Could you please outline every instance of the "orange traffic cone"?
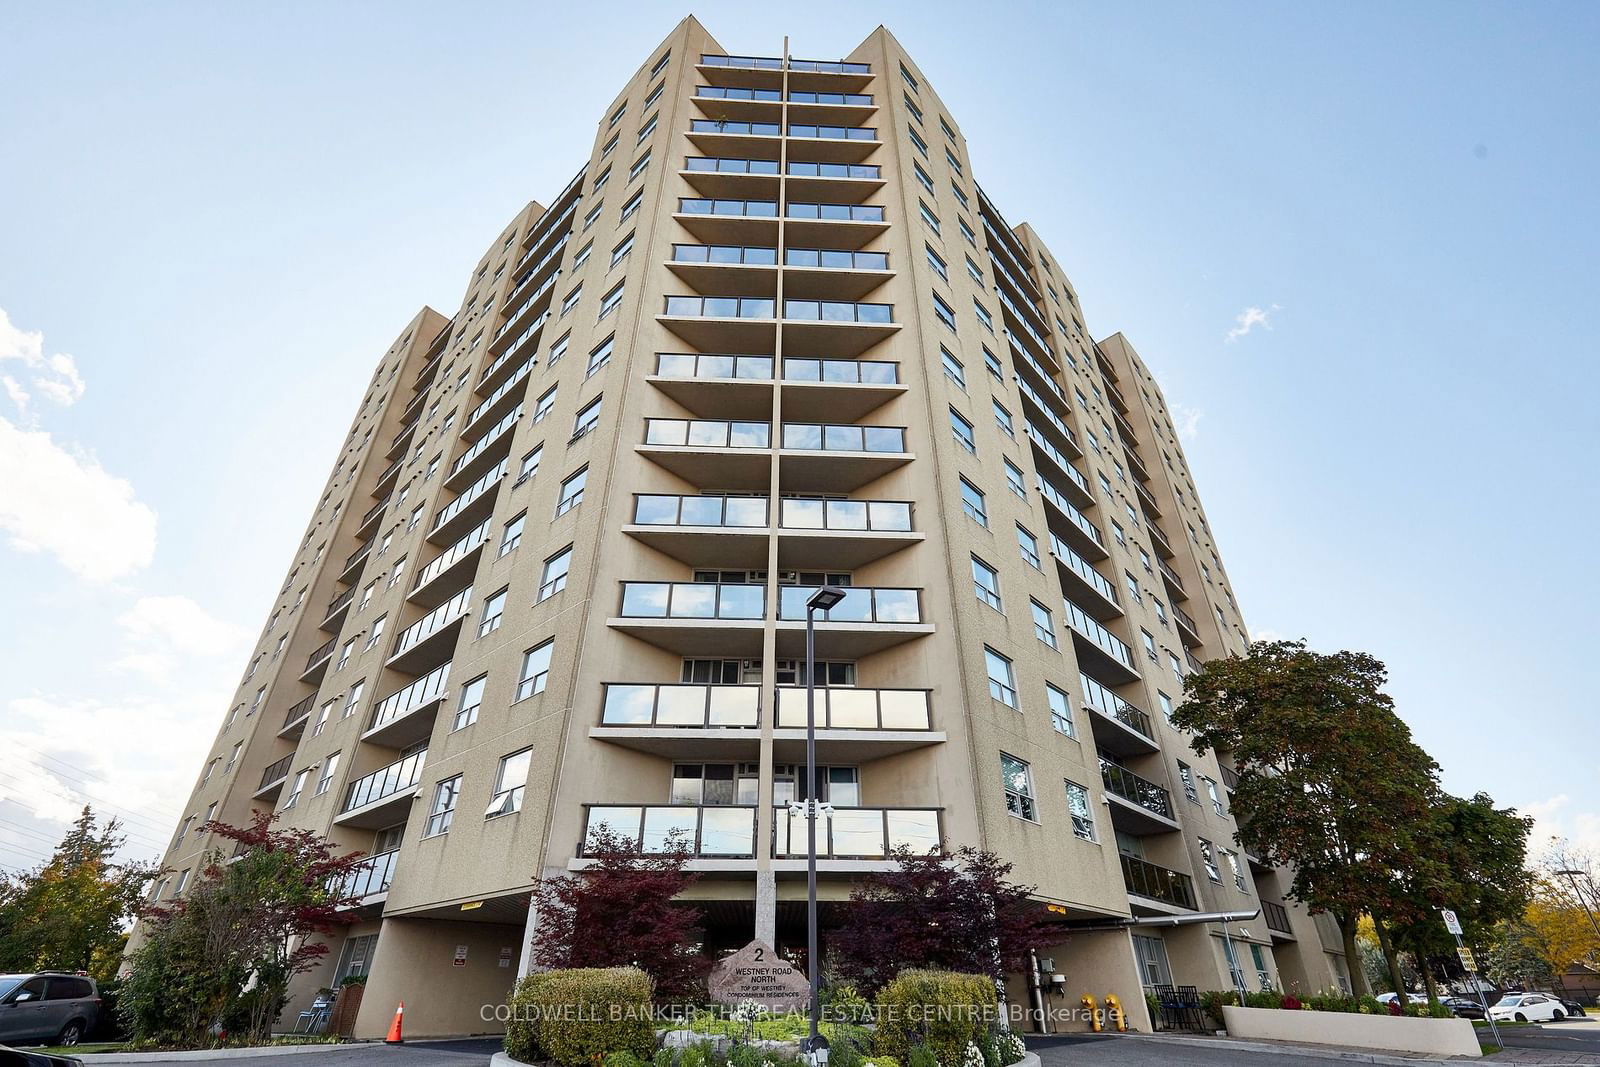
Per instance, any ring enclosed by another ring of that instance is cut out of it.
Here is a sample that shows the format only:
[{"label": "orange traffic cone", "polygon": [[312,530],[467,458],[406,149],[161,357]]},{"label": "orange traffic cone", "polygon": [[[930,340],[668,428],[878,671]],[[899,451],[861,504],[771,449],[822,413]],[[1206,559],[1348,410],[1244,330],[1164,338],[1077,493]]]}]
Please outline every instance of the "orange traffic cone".
[{"label": "orange traffic cone", "polygon": [[403,1001],[398,1004],[397,1009],[390,1028],[385,1040],[386,1044],[403,1044],[402,1028],[403,1006]]}]

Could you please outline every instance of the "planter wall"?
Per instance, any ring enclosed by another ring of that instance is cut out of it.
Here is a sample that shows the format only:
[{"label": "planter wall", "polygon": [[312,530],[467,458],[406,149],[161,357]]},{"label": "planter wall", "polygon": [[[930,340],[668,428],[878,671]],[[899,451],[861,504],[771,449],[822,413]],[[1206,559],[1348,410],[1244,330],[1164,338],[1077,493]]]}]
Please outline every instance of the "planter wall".
[{"label": "planter wall", "polygon": [[1224,1005],[1222,1009],[1226,1028],[1230,1036],[1421,1053],[1442,1056],[1481,1056],[1481,1048],[1471,1022],[1464,1019],[1427,1019],[1318,1011],[1245,1008]]}]

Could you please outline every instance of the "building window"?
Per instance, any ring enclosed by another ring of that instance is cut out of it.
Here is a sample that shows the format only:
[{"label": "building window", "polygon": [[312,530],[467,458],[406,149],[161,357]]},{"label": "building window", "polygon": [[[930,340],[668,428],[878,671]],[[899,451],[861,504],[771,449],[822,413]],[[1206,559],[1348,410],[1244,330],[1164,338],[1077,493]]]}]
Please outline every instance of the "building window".
[{"label": "building window", "polygon": [[1003,785],[1008,813],[1029,821],[1037,822],[1037,812],[1031,779],[1031,771],[1028,763],[1002,751],[1000,757]]},{"label": "building window", "polygon": [[992,315],[985,306],[974,298],[974,310],[980,322],[991,334],[994,330],[993,326]]},{"label": "building window", "polygon": [[970,277],[976,282],[981,284],[985,281],[981,270],[971,257],[964,255],[966,269]]},{"label": "building window", "polygon": [[1185,796],[1190,802],[1198,804],[1199,800],[1194,774],[1191,767],[1179,760],[1178,765],[1180,779]]},{"label": "building window", "polygon": [[632,196],[623,207],[619,220],[619,224],[625,221],[638,211],[642,203],[643,189],[641,189]]},{"label": "building window", "polygon": [[486,685],[487,675],[481,675],[462,686],[458,701],[458,705],[452,724],[452,730],[460,730],[476,722]]},{"label": "building window", "polygon": [[924,245],[929,264],[932,268],[943,280],[948,281],[948,271],[945,261],[935,252],[931,246]]},{"label": "building window", "polygon": [[[1223,854],[1231,873],[1232,879],[1237,889],[1242,892],[1249,892],[1244,872],[1237,852],[1224,849]],[[1259,953],[1257,956],[1259,969]]]},{"label": "building window", "polygon": [[969,453],[975,454],[976,450],[975,441],[972,424],[953,408],[950,411],[951,426],[956,439],[961,446]]},{"label": "building window", "polygon": [[448,832],[459,797],[462,783],[462,775],[458,774],[437,783],[423,837],[439,836]]},{"label": "building window", "polygon": [[656,128],[658,119],[658,115],[653,115],[640,130],[636,138],[636,144],[642,143],[650,137]]},{"label": "building window", "polygon": [[334,752],[325,759],[322,770],[313,794],[315,796],[324,794],[329,788],[337,769],[340,758],[340,752]]},{"label": "building window", "polygon": [[587,466],[569,476],[562,483],[555,516],[560,517],[580,504],[582,499],[587,475]]},{"label": "building window", "polygon": [[579,251],[574,258],[572,263],[570,269],[574,273],[585,264],[592,253],[594,241],[590,239]]},{"label": "building window", "polygon": [[560,311],[560,316],[564,316],[575,308],[580,301],[582,292],[582,285],[580,284],[571,291],[569,293],[563,301]]},{"label": "building window", "polygon": [[540,602],[562,591],[566,584],[572,556],[572,546],[569,546],[545,562],[541,577],[541,581],[536,602]]},{"label": "building window", "polygon": [[986,667],[990,694],[992,698],[1014,709],[1018,707],[1012,660],[985,646]]},{"label": "building window", "polygon": [[1042,569],[1037,539],[1025,528],[1019,524],[1016,526],[1019,549],[1023,559],[1036,569]]},{"label": "building window", "polygon": [[1058,650],[1057,638],[1053,628],[1053,621],[1050,611],[1036,601],[1030,600],[1034,626],[1034,631],[1037,639],[1051,648]]},{"label": "building window", "polygon": [[630,182],[638,178],[647,168],[651,160],[651,151],[647,151],[634,162],[630,168],[629,177]]},{"label": "building window", "polygon": [[603,296],[597,320],[602,320],[619,306],[624,293],[625,281],[619,283]]},{"label": "building window", "polygon": [[299,797],[310,774],[310,769],[304,769],[297,772],[291,788],[287,797],[282,806],[282,810],[288,810],[296,806]]},{"label": "building window", "polygon": [[1215,853],[1212,843],[1202,838],[1198,840],[1202,860],[1209,878],[1213,882],[1221,884],[1222,880],[1220,871],[1217,865]]},{"label": "building window", "polygon": [[536,447],[524,456],[520,467],[516,484],[519,485],[536,475],[539,467],[542,455],[542,445]]},{"label": "building window", "polygon": [[353,684],[347,694],[341,714],[341,719],[348,718],[356,714],[359,709],[361,700],[364,693],[365,680],[363,679]]},{"label": "building window", "polygon": [[508,591],[508,586],[487,598],[484,605],[483,614],[477,633],[480,638],[498,629],[501,624]]},{"label": "building window", "polygon": [[1084,786],[1066,779],[1065,786],[1074,836],[1093,843],[1096,839],[1093,815],[1088,791]]},{"label": "building window", "polygon": [[983,350],[986,369],[996,381],[1005,382],[1004,373],[999,359],[985,346]]},{"label": "building window", "polygon": [[923,169],[920,165],[913,160],[913,165],[914,175],[917,181],[923,186],[930,196],[935,195],[935,187],[932,178]]},{"label": "building window", "polygon": [[1202,776],[1201,780],[1204,785],[1207,796],[1215,813],[1220,816],[1226,816],[1226,811],[1215,780],[1208,777]]},{"label": "building window", "polygon": [[[620,243],[615,246],[611,255],[610,266],[614,267],[631,252],[635,238],[635,232],[630,232]],[[620,283],[618,287],[619,293],[621,288]]]},{"label": "building window", "polygon": [[371,632],[365,645],[363,650],[372,650],[379,642],[383,634],[386,622],[386,616],[381,616],[373,621]]},{"label": "building window", "polygon": [[935,313],[939,320],[951,330],[956,332],[957,326],[954,312],[944,300],[935,292],[932,296],[932,300]]},{"label": "building window", "polygon": [[916,121],[921,123],[925,120],[921,110],[907,93],[903,97],[904,102],[909,112]]},{"label": "building window", "polygon": [[1027,493],[1024,473],[1008,458],[1002,457],[1008,486],[1015,495],[1022,499],[1027,500]]},{"label": "building window", "polygon": [[960,479],[963,511],[971,518],[981,526],[987,528],[987,516],[985,504],[985,494],[972,485],[964,478]]},{"label": "building window", "polygon": [[1046,695],[1051,717],[1052,728],[1067,737],[1075,737],[1075,728],[1067,694],[1052,684],[1046,683]]},{"label": "building window", "polygon": [[524,790],[531,763],[531,749],[526,749],[501,758],[492,797],[484,812],[487,819],[520,812]]},{"label": "building window", "polygon": [[1158,937],[1134,934],[1132,938],[1140,971],[1141,982],[1145,987],[1170,986],[1174,983],[1163,940]]},{"label": "building window", "polygon": [[1135,603],[1142,603],[1140,586],[1136,577],[1129,572],[1125,571],[1125,579],[1128,591],[1132,599]]},{"label": "building window", "polygon": [[[919,199],[919,214],[923,222],[930,227],[937,236],[941,231],[940,220],[936,214],[929,208],[927,204]],[[948,276],[941,261],[937,269],[941,275],[947,280]]]},{"label": "building window", "polygon": [[941,345],[941,363],[945,376],[960,387],[964,392],[966,389],[966,383],[963,366],[959,360],[945,348]]},{"label": "building window", "polygon": [[1170,722],[1173,714],[1173,704],[1171,698],[1163,692],[1158,690],[1157,694],[1160,707],[1165,718]]},{"label": "building window", "polygon": [[553,650],[553,638],[525,652],[515,699],[520,700],[543,692],[547,681]]},{"label": "building window", "polygon": [[1141,629],[1141,640],[1148,658],[1153,662],[1158,661],[1155,639],[1148,631]]},{"label": "building window", "polygon": [[586,377],[592,376],[610,362],[613,354],[614,340],[614,334],[590,352],[586,372]]},{"label": "building window", "polygon": [[999,592],[999,581],[997,572],[976,556],[971,556],[971,562],[975,593],[978,599],[998,611],[1003,611],[1002,599]]},{"label": "building window", "polygon": [[900,63],[899,69],[903,79],[908,86],[914,91],[918,91],[920,87],[918,80],[914,77],[903,63]]},{"label": "building window", "polygon": [[553,367],[560,361],[567,352],[571,337],[571,331],[569,330],[553,343],[547,357],[547,365]]},{"label": "building window", "polygon": [[597,424],[601,412],[602,398],[597,396],[575,416],[573,432],[571,440],[576,440],[582,437],[592,430]]},{"label": "building window", "polygon": [[525,523],[526,515],[525,511],[505,523],[497,558],[504,557],[519,546]]},{"label": "building window", "polygon": [[1013,421],[1011,413],[996,400],[992,400],[993,413],[997,424],[1003,433],[1014,439],[1015,433]]},{"label": "building window", "polygon": [[921,136],[913,129],[908,129],[908,136],[913,145],[924,158],[928,158],[928,146]]},{"label": "building window", "polygon": [[553,408],[556,400],[558,386],[553,386],[538,398],[530,424],[536,424],[542,421],[550,412]]}]

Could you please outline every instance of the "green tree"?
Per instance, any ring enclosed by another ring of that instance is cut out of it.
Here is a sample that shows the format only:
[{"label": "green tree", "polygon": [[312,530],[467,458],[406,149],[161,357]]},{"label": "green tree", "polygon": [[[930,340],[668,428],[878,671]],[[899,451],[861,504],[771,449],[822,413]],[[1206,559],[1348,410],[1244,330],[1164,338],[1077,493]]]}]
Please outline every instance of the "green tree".
[{"label": "green tree", "polygon": [[1388,914],[1403,909],[1393,874],[1413,861],[1436,792],[1437,765],[1414,741],[1382,688],[1387,676],[1383,664],[1369,654],[1345,651],[1325,655],[1308,649],[1302,640],[1253,643],[1246,656],[1209,661],[1185,680],[1186,701],[1175,710],[1173,724],[1194,734],[1193,749],[1231,752],[1240,767],[1233,807],[1242,844],[1288,865],[1294,873],[1288,896],[1338,919],[1356,993],[1366,992],[1355,940],[1356,921],[1363,913]]},{"label": "green tree", "polygon": [[1530,988],[1541,987],[1548,988],[1555,978],[1555,973],[1547,957],[1547,950],[1536,931],[1521,919],[1500,923],[1493,934],[1485,961],[1485,969],[1490,979],[1500,986]]},{"label": "green tree", "polygon": [[118,1007],[134,1037],[168,1045],[199,1047],[210,1044],[213,1026],[253,1041],[265,1040],[286,999],[286,989],[293,976],[311,968],[329,949],[321,937],[353,918],[348,909],[356,901],[345,892],[350,874],[361,864],[361,853],[338,854],[326,839],[303,829],[272,829],[270,813],[259,813],[248,827],[208,822],[201,829],[238,844],[233,858],[210,854],[198,880],[180,901],[144,910],[143,942],[130,958],[131,972],[122,989]]},{"label": "green tree", "polygon": [[116,857],[126,840],[119,822],[114,818],[102,825],[87,805],[46,863],[0,882],[0,972],[45,969],[85,970],[102,982],[112,978],[131,922],[149,881],[158,873],[155,864],[117,861]]}]

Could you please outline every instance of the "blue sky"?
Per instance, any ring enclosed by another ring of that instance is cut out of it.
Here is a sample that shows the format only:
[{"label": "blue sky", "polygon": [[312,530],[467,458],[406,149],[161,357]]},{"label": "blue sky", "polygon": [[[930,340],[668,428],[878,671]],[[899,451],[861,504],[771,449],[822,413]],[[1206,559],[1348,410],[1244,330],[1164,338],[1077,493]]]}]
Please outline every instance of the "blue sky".
[{"label": "blue sky", "polygon": [[[814,0],[785,17],[772,5],[701,3],[694,11],[729,51],[776,55],[787,32],[797,57],[838,58],[882,21],[905,43],[967,134],[977,177],[1012,222],[1031,221],[1074,278],[1095,337],[1122,329],[1163,381],[1248,622],[1256,630],[1371,651],[1389,663],[1397,704],[1456,792],[1485,790],[1600,850],[1600,758],[1583,664],[1595,650],[1600,587],[1586,558],[1597,527],[1594,306],[1600,246],[1599,7],[1574,3],[1086,5],[845,4]],[[6,87],[0,90],[0,379],[0,562],[0,864],[19,867],[40,855],[83,796],[115,799],[140,851],[166,840],[375,360],[423,302],[451,312],[482,246],[526,200],[552,196],[574,174],[615,91],[686,10],[663,5],[139,5],[30,4],[7,8]],[[570,32],[594,48],[581,56],[548,43]]]}]

